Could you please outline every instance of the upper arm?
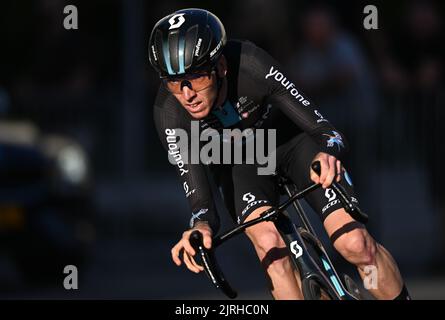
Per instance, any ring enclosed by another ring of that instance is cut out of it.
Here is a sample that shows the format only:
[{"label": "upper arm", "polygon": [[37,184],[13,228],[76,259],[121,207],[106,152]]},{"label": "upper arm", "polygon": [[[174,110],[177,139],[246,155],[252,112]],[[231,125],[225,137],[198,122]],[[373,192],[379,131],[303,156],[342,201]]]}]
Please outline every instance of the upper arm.
[{"label": "upper arm", "polygon": [[[219,225],[219,219],[213,203],[213,196],[207,175],[207,171],[203,164],[199,163],[190,163],[190,159],[189,155],[191,154],[189,136],[187,128],[177,113],[171,113],[168,110],[155,105],[154,114],[154,118],[157,131],[162,144],[167,152],[167,156],[170,162],[175,168],[182,187],[193,214],[190,223],[192,224],[197,221],[195,217],[199,216],[199,220],[208,222],[214,231],[218,229]],[[203,214],[199,215],[200,211]]]},{"label": "upper arm", "polygon": [[[264,94],[273,106],[278,108],[301,129],[308,133],[321,148],[322,151],[339,157],[345,150],[347,145],[345,139],[341,133],[333,127],[331,123],[325,118],[321,114],[320,110],[312,100],[295,85],[289,77],[287,71],[274,59],[267,52],[257,47],[253,47],[250,60],[252,75],[255,84]],[[332,141],[339,141],[339,142],[332,145]]]}]

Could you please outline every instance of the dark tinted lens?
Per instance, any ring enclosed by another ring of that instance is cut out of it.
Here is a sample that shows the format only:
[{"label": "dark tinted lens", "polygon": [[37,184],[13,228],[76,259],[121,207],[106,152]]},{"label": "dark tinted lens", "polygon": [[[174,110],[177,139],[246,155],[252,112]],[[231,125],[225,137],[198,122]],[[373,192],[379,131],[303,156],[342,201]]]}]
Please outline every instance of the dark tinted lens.
[{"label": "dark tinted lens", "polygon": [[[181,93],[183,88],[186,84],[190,88],[195,91],[200,91],[212,85],[212,73],[200,73],[198,74],[191,74],[181,78],[171,78],[163,80],[164,84],[170,92],[175,93]],[[189,83],[184,83],[185,80]]]}]

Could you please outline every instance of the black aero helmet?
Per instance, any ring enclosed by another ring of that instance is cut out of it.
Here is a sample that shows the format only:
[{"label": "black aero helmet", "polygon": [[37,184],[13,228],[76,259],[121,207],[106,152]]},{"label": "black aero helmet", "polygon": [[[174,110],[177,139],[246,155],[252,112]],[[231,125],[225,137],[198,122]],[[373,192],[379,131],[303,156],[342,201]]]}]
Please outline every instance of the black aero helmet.
[{"label": "black aero helmet", "polygon": [[220,20],[213,14],[205,9],[185,9],[177,11],[163,18],[157,22],[152,31],[149,42],[149,59],[151,64],[162,77],[175,76],[202,70],[209,70],[214,66],[226,43],[226,35],[224,27]]}]

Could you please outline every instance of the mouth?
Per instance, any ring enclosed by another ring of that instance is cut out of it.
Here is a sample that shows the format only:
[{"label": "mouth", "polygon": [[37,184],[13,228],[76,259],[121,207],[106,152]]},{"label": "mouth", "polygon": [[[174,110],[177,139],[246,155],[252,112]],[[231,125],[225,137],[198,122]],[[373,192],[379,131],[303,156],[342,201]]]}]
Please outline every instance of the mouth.
[{"label": "mouth", "polygon": [[200,108],[202,104],[202,100],[201,102],[194,103],[192,104],[188,104],[186,105],[188,109],[192,112],[197,112],[201,111]]}]

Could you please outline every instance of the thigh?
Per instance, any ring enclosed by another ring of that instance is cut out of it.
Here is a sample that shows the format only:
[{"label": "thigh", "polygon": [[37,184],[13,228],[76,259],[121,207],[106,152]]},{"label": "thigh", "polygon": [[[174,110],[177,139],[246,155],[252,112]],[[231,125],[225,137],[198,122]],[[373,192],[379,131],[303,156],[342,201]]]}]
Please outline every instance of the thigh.
[{"label": "thigh", "polygon": [[244,164],[241,164],[232,166],[233,191],[235,210],[237,217],[237,222],[241,223],[253,212],[260,207],[273,206],[277,205],[279,200],[279,195],[275,177],[270,175],[258,175],[258,167],[254,165]]},{"label": "thigh", "polygon": [[[280,164],[280,171],[294,182],[299,190],[307,187],[313,183],[310,177],[310,166],[314,158],[320,151],[318,146],[307,134],[303,133],[291,140],[287,145]],[[331,187],[326,189],[320,188],[307,195],[306,199],[309,204],[320,217],[323,222],[332,212],[342,208],[341,202]],[[340,183],[351,197],[354,203],[358,203],[354,190],[351,178],[345,169],[341,174],[341,179]]]},{"label": "thigh", "polygon": [[221,191],[224,204],[233,221],[236,221],[236,213],[234,197],[234,189],[232,175],[232,165],[213,165],[209,167],[213,177],[213,178],[220,191]]}]

